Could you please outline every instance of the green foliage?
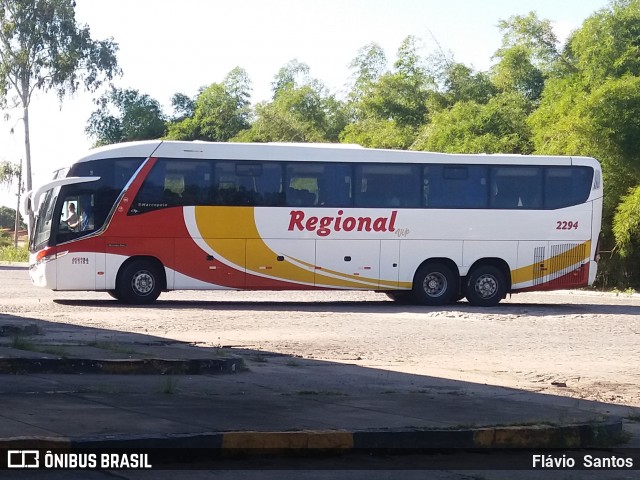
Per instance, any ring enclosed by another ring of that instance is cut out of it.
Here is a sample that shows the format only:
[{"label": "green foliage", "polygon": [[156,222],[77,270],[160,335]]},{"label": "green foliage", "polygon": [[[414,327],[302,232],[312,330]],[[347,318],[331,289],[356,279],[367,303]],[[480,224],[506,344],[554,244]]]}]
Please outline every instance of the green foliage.
[{"label": "green foliage", "polygon": [[12,238],[10,241],[7,237],[0,234],[0,261],[7,262],[27,262],[28,260],[29,254],[27,246],[17,247],[19,248],[14,248]]},{"label": "green foliage", "polygon": [[537,153],[552,155],[573,155],[580,154],[589,155],[588,148],[584,141],[587,139],[585,119],[581,115],[587,91],[583,85],[574,76],[548,80],[539,106],[532,114],[529,119],[532,130],[534,144]]},{"label": "green foliage", "polygon": [[39,0],[35,8],[33,0],[0,0],[0,19],[2,20],[0,56],[2,62],[0,66],[0,76],[21,95],[30,96],[35,89],[56,90],[61,97],[67,92],[76,92],[82,83],[88,90],[95,90],[103,81],[103,75],[109,80],[119,73],[115,54],[119,46],[111,40],[96,41],[91,39],[89,27],[85,25],[77,25],[75,18],[75,2],[71,0]]},{"label": "green foliage", "polygon": [[31,0],[0,0],[0,105],[7,105],[7,98],[12,91],[16,95],[11,98],[8,107],[22,107],[22,119],[25,125],[26,183],[27,191],[32,189],[29,126],[29,108],[33,93],[37,90],[55,90],[61,100],[67,92],[76,92],[81,86],[93,92],[106,80],[110,80],[120,73],[116,60],[117,44],[111,39],[96,41],[91,38],[89,27],[77,24],[75,17],[75,2],[71,0],[38,0],[37,5]]},{"label": "green foliage", "polygon": [[344,143],[351,143],[372,148],[406,149],[411,145],[415,138],[415,134],[414,129],[407,127],[401,127],[393,120],[387,120],[372,118],[349,124],[345,127],[340,136],[340,141]]},{"label": "green foliage", "polygon": [[[15,209],[3,206],[0,206],[0,229],[9,229],[13,230],[15,226]],[[26,228],[26,227],[21,214],[19,218],[21,228]]]},{"label": "green foliage", "polygon": [[9,184],[16,178],[20,175],[20,171],[21,167],[17,165],[13,164],[9,162],[0,162],[0,184]]},{"label": "green foliage", "polygon": [[531,133],[526,119],[532,108],[532,103],[518,93],[503,93],[494,97],[484,105],[469,101],[456,103],[452,108],[434,114],[431,123],[425,127],[411,149],[454,153],[532,153]]},{"label": "green foliage", "polygon": [[481,104],[485,104],[494,96],[498,93],[498,90],[491,80],[489,75],[483,72],[474,73],[472,69],[461,63],[450,63],[445,66],[441,75],[441,81],[445,90],[438,95],[441,99],[441,108],[452,106],[459,102],[470,101]]},{"label": "green foliage", "polygon": [[250,128],[235,137],[234,141],[261,142],[337,142],[339,134],[347,124],[345,107],[334,96],[329,94],[322,83],[309,77],[309,70],[307,66],[294,60],[281,69],[276,76],[273,83],[273,101],[258,104],[255,109],[255,119]]},{"label": "green foliage", "polygon": [[623,197],[617,208],[613,223],[613,232],[622,257],[628,257],[640,243],[640,184],[634,188],[630,189],[629,193]]},{"label": "green foliage", "polygon": [[581,74],[589,84],[598,84],[609,78],[619,78],[628,74],[640,76],[640,0],[612,0],[608,8],[600,10],[586,20],[583,25],[572,37],[569,42],[569,50],[575,58],[576,65]]},{"label": "green foliage", "polygon": [[532,65],[544,72],[550,72],[559,62],[572,69],[571,61],[561,52],[560,44],[549,20],[540,20],[534,11],[525,16],[514,16],[506,20],[501,20],[497,25],[503,33],[502,47],[496,53],[496,58],[503,58],[508,51],[513,48],[519,49],[527,52]]},{"label": "green foliage", "polygon": [[190,102],[188,97],[180,94],[174,95],[172,103],[181,117],[169,125],[166,137],[172,140],[194,140],[227,141],[249,127],[250,109],[250,81],[245,70],[237,67],[227,75],[222,83],[214,83],[202,90],[194,102]]},{"label": "green foliage", "polygon": [[195,112],[195,100],[182,93],[175,93],[171,100],[171,103],[174,110],[174,116],[172,120],[175,122],[179,122],[185,119],[193,116]]},{"label": "green foliage", "polygon": [[526,97],[531,100],[537,100],[542,95],[545,79],[544,73],[531,62],[531,51],[522,45],[517,45],[501,52],[501,61],[494,68],[493,82],[500,90],[508,92],[520,92]]},{"label": "green foliage", "polygon": [[96,139],[95,145],[99,146],[130,141],[156,139],[161,137],[166,133],[165,119],[160,104],[149,96],[132,89],[119,89],[112,87],[110,91],[101,96],[96,102],[98,109],[91,114],[85,131],[90,136]]},{"label": "green foliage", "polygon": [[364,96],[368,93],[371,86],[381,77],[385,70],[387,62],[385,54],[380,45],[376,43],[370,43],[359,50],[357,56],[349,65],[354,72],[352,76],[353,80],[353,86],[350,92],[352,100],[356,101]]},{"label": "green foliage", "polygon": [[355,81],[348,108],[354,120],[345,129],[340,136],[341,142],[356,143],[369,147],[386,148],[408,148],[415,138],[416,132],[427,121],[429,96],[433,94],[435,87],[435,80],[427,71],[420,54],[417,39],[411,36],[405,39],[398,50],[397,59],[391,71],[382,72],[386,61],[384,55],[376,44],[371,44],[361,51],[351,64],[351,68],[355,71]]}]

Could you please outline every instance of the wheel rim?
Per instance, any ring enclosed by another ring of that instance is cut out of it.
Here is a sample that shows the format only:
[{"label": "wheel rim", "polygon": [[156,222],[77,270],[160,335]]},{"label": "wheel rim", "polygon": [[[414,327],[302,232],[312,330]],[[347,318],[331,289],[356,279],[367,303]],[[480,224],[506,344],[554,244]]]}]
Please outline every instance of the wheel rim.
[{"label": "wheel rim", "polygon": [[432,272],[425,276],[423,283],[423,289],[426,294],[430,297],[439,297],[443,295],[447,288],[447,281],[446,276],[439,272]]},{"label": "wheel rim", "polygon": [[155,285],[155,281],[154,277],[150,272],[146,271],[139,271],[133,276],[132,281],[132,287],[135,293],[140,296],[146,296],[150,294],[154,289]]},{"label": "wheel rim", "polygon": [[497,279],[493,275],[486,274],[479,276],[475,283],[475,291],[479,297],[485,299],[490,298],[494,296],[498,290],[499,286]]}]

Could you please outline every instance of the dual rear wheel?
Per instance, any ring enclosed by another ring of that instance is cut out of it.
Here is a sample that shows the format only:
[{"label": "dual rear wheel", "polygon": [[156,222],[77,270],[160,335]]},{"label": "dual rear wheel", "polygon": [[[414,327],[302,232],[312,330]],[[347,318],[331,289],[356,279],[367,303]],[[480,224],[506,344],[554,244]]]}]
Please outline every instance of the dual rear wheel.
[{"label": "dual rear wheel", "polygon": [[420,267],[416,273],[413,284],[413,297],[418,303],[433,306],[443,305],[457,301],[465,295],[470,304],[477,306],[495,306],[505,297],[508,289],[505,273],[499,268],[491,264],[481,264],[474,268],[466,278],[465,282],[461,286],[458,274],[448,264],[441,262],[428,262]]}]

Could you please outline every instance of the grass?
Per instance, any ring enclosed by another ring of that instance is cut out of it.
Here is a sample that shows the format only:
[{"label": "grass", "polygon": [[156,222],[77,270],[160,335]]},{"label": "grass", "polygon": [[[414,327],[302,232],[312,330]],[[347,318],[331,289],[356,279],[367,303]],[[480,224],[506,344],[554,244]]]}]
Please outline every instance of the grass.
[{"label": "grass", "polygon": [[96,341],[89,342],[85,345],[103,350],[106,350],[114,353],[129,354],[137,354],[141,353],[134,349],[116,344],[111,342],[95,340]]},{"label": "grass", "polygon": [[0,247],[0,261],[9,262],[27,262],[29,257],[29,252],[26,246],[15,248],[11,245]]},{"label": "grass", "polygon": [[614,288],[611,292],[618,296],[618,295],[622,295],[631,296],[637,293],[634,288],[629,287],[623,290],[619,290],[618,288]]},{"label": "grass", "polygon": [[342,392],[327,390],[322,390],[318,391],[314,390],[302,390],[296,393],[299,395],[317,395],[338,396],[348,396],[348,394]]},{"label": "grass", "polygon": [[69,352],[62,347],[47,346],[39,345],[26,339],[22,335],[17,335],[12,337],[10,347],[15,349],[35,352],[49,354],[54,355],[65,358],[69,356]]},{"label": "grass", "polygon": [[165,376],[160,392],[169,395],[175,394],[177,390],[177,384],[178,382],[175,378],[171,376],[167,376],[166,378]]}]

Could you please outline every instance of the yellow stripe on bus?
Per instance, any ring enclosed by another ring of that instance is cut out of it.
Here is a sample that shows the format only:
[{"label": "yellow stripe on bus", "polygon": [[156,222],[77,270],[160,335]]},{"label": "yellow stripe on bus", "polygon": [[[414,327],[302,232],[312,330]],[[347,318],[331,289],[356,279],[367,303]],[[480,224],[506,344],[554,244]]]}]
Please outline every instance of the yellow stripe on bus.
[{"label": "yellow stripe on bus", "polygon": [[[245,267],[248,273],[257,273],[261,275],[276,279],[313,285],[332,287],[370,289],[378,285],[378,279],[354,276],[329,270],[325,272],[344,278],[335,278],[324,274],[316,266],[289,256],[285,256],[285,261],[280,262],[274,261],[278,254],[268,247],[261,238],[255,222],[253,207],[238,207],[232,208],[206,206],[208,207],[195,207],[195,216],[197,227],[204,241],[216,252],[232,264]],[[246,252],[236,244],[227,240],[232,239],[242,240],[249,239],[253,240],[250,259],[246,259]],[[267,276],[265,271],[259,268],[264,265],[270,265]],[[383,287],[391,288],[392,284],[383,281]],[[292,259],[303,267],[294,264],[288,258]]]},{"label": "yellow stripe on bus", "polygon": [[[577,245],[557,255],[545,259],[541,261],[513,270],[511,274],[512,285],[514,285],[532,281],[536,278],[549,276],[577,264],[576,260],[583,261],[588,258],[591,250],[591,240],[587,242]],[[537,274],[536,269],[540,269],[540,264],[544,265],[545,270]],[[587,255],[582,255],[585,251]]]}]

